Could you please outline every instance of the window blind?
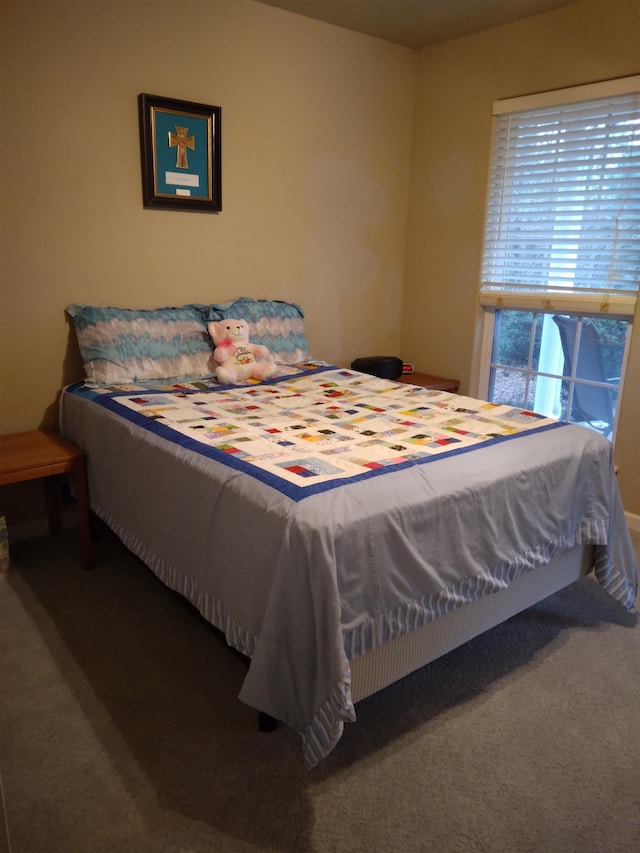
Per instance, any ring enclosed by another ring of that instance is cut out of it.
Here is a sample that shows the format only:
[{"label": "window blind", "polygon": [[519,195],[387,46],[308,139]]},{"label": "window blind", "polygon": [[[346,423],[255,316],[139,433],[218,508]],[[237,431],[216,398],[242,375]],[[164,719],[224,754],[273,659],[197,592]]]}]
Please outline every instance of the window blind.
[{"label": "window blind", "polygon": [[[570,102],[564,94],[554,106],[547,92],[544,105],[512,111],[496,109],[488,194],[481,290],[481,304],[561,310],[576,310],[627,315],[633,313],[640,274],[640,77],[635,77],[630,91]],[[518,98],[519,108],[528,99]]]}]

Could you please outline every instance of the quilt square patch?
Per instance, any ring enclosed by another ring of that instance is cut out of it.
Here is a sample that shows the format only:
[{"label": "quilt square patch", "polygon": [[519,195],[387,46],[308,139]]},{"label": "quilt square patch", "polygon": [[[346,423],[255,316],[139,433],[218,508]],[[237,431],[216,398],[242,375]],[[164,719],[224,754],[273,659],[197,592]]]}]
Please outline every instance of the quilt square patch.
[{"label": "quilt square patch", "polygon": [[320,475],[333,475],[341,473],[341,469],[323,460],[316,457],[308,457],[306,458],[293,460],[289,462],[284,462],[278,463],[278,466],[300,477],[316,477]]}]

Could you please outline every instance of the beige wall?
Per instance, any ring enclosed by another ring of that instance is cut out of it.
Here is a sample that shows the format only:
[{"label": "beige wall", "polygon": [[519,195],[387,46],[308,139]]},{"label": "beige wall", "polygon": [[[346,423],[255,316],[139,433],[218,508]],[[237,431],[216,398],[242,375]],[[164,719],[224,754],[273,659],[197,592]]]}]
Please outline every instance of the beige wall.
[{"label": "beige wall", "polygon": [[[2,256],[0,319],[0,434],[55,423],[57,394],[63,382],[79,377],[77,356],[63,310],[71,302],[136,307],[215,301],[243,295],[290,299],[303,305],[312,352],[339,365],[378,349],[395,352],[399,343],[416,53],[410,50],[246,0],[103,0],[2,0]],[[222,106],[223,213],[216,215],[150,210],[142,208],[137,101],[140,92]]]},{"label": "beige wall", "polygon": [[[78,377],[78,355],[63,312],[69,302],[147,307],[247,295],[291,299],[303,305],[312,352],[338,364],[348,364],[355,355],[396,351],[421,369],[461,378],[463,391],[471,391],[478,323],[477,290],[493,99],[639,72],[639,0],[585,0],[557,12],[416,52],[245,0],[0,0],[1,213],[0,246],[0,434],[54,424],[60,385]],[[223,212],[218,216],[142,209],[136,98],[140,91],[223,106]],[[624,398],[617,453],[626,510],[640,515],[640,475],[635,461],[633,433],[640,413],[640,323]],[[0,511],[13,497],[0,493]]]},{"label": "beige wall", "polygon": [[[476,377],[479,323],[478,292],[486,187],[490,148],[492,102],[499,99],[639,73],[640,69],[640,0],[585,0],[554,12],[426,49],[419,52],[403,315],[403,357],[430,372],[461,378],[461,391],[477,394]],[[637,435],[640,412],[640,321],[637,317],[616,448],[616,460],[620,467],[619,481],[626,510],[640,516],[640,458]]]}]

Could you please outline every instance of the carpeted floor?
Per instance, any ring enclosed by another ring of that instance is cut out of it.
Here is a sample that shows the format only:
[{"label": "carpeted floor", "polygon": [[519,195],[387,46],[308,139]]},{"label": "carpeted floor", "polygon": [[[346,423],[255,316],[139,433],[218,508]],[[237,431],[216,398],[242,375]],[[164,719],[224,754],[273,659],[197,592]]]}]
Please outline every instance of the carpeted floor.
[{"label": "carpeted floor", "polygon": [[237,853],[250,850],[295,853],[430,851],[437,853],[630,853],[640,848],[640,625],[587,578],[357,706],[358,717],[329,758],[310,773],[303,769],[299,737],[283,727],[270,734],[258,733],[255,713],[236,699],[246,666],[186,603],[165,588],[107,532],[97,542],[98,569],[84,573],[75,562],[76,542],[73,533],[19,543],[12,548],[12,571],[0,584],[0,770],[12,853]]}]

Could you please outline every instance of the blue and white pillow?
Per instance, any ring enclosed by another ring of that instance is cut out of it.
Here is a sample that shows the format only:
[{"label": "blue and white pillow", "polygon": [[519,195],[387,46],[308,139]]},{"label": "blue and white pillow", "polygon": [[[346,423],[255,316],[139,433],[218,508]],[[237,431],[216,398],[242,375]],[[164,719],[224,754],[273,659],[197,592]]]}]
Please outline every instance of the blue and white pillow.
[{"label": "blue and white pillow", "polygon": [[213,354],[214,347],[209,336],[206,322],[208,306],[189,305],[143,310],[92,306],[73,304],[65,309],[74,326],[85,370],[87,380],[93,384],[123,384],[145,380],[170,379],[193,379],[211,376],[215,369]]},{"label": "blue and white pillow", "polygon": [[208,319],[215,322],[225,319],[245,319],[249,325],[250,341],[255,344],[265,346],[270,352],[270,360],[284,364],[294,364],[309,360],[310,356],[305,328],[303,311],[297,304],[285,301],[247,298],[243,297],[221,304],[210,305]]}]

